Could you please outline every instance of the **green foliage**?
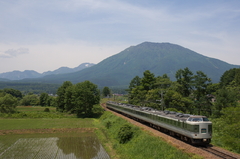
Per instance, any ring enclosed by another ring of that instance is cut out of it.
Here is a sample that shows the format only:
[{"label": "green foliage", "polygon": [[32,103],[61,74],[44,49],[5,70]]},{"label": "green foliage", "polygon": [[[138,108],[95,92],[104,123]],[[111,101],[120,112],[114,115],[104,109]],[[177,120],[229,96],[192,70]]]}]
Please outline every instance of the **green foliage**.
[{"label": "green foliage", "polygon": [[39,97],[37,95],[33,94],[28,94],[27,96],[26,94],[20,102],[21,105],[26,106],[35,106],[39,105]]},{"label": "green foliage", "polygon": [[65,94],[66,90],[69,86],[72,86],[72,83],[70,81],[66,81],[58,88],[57,93],[57,97],[56,101],[57,109],[58,111],[62,112],[66,109],[64,108],[65,106],[65,100],[64,102],[65,98]]},{"label": "green foliage", "polygon": [[1,82],[0,80],[0,89],[7,89],[12,88],[10,89],[18,90],[24,94],[28,94],[29,92],[33,92],[35,94],[39,94],[43,92],[45,92],[51,94],[56,94],[57,88],[61,85],[59,84],[54,84],[38,83],[30,82],[32,83],[22,82],[12,82],[14,81],[6,82]]},{"label": "green foliage", "polygon": [[124,144],[131,140],[133,136],[133,131],[131,126],[127,124],[125,124],[121,127],[120,128],[120,129],[117,135],[118,139],[119,139],[119,143]]},{"label": "green foliage", "polygon": [[71,82],[67,81],[63,83],[63,84],[58,90],[57,95],[58,93],[57,102],[57,110],[61,112],[66,111],[64,112],[76,113],[78,117],[88,117],[92,115],[93,115],[93,107],[95,104],[99,104],[100,98],[100,92],[97,88],[97,86],[89,81],[85,81],[74,85]]},{"label": "green foliage", "polygon": [[50,106],[48,105],[49,95],[46,93],[41,93],[40,97],[39,98],[40,101],[39,102],[40,106]]},{"label": "green foliage", "polygon": [[17,90],[10,88],[5,88],[3,91],[8,94],[11,94],[12,96],[17,98],[20,99],[23,97],[22,93],[18,90]]},{"label": "green foliage", "polygon": [[45,112],[50,112],[50,109],[49,108],[45,108],[44,111]]},{"label": "green foliage", "polygon": [[141,86],[143,86],[143,89],[147,91],[150,90],[154,88],[154,85],[156,80],[155,75],[148,70],[146,70],[143,74],[143,78],[141,78]]},{"label": "green foliage", "polygon": [[13,95],[8,94],[4,95],[6,96],[0,97],[0,113],[13,113],[16,111],[16,107],[18,100],[17,102],[17,98],[12,96]]},{"label": "green foliage", "polygon": [[84,116],[89,116],[93,113],[92,112],[93,105],[98,104],[99,104],[100,100],[100,92],[97,88],[97,86],[89,81],[84,81],[86,82],[79,83],[75,85],[75,90],[73,94],[73,97],[75,97],[71,99],[75,100],[73,102],[75,106],[74,109],[75,109],[77,114],[79,117],[83,115]]},{"label": "green foliage", "polygon": [[223,88],[221,89],[219,89],[216,93],[216,99],[217,99],[215,103],[214,104],[214,117],[220,117],[222,115],[221,110],[224,108],[231,107],[235,107],[237,104],[237,99],[238,101],[236,94],[237,92],[234,90]]},{"label": "green foliage", "polygon": [[197,71],[195,76],[194,77],[194,82],[193,87],[194,85],[194,89],[193,93],[196,100],[198,100],[202,97],[207,95],[207,88],[210,84],[211,86],[211,79],[207,77],[208,76],[201,71]]},{"label": "green foliage", "polygon": [[104,87],[102,93],[104,97],[110,97],[111,95],[111,89],[110,91],[109,87]]},{"label": "green foliage", "polygon": [[16,109],[15,113],[10,114],[8,113],[0,113],[0,117],[3,118],[72,118],[77,116],[75,116],[69,115],[65,113],[56,112],[56,108],[52,107],[47,108],[39,106],[17,106]]},{"label": "green foliage", "polygon": [[220,82],[220,86],[223,87],[228,85],[232,82],[235,81],[239,86],[240,84],[240,68],[234,68],[232,69],[231,69],[227,71],[226,70],[222,76],[221,75]]},{"label": "green foliage", "polygon": [[221,118],[216,119],[212,120],[213,124],[213,144],[226,148],[237,153],[240,153],[240,122],[239,118],[240,114],[240,108],[239,106],[237,107],[231,107],[225,108],[221,111],[222,115]]},{"label": "green foliage", "polygon": [[176,72],[175,78],[176,78],[178,83],[181,85],[181,89],[180,92],[184,97],[188,97],[191,93],[193,81],[193,74],[189,69],[187,66],[184,70],[180,69]]}]

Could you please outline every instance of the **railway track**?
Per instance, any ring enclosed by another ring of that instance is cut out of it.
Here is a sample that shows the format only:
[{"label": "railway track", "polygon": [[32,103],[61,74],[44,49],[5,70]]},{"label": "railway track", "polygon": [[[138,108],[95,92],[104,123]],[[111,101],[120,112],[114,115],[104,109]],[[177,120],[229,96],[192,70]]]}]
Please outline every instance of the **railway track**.
[{"label": "railway track", "polygon": [[232,155],[228,153],[225,153],[221,151],[217,150],[212,147],[202,147],[199,149],[201,149],[210,153],[220,158],[225,159],[239,159],[239,158]]}]

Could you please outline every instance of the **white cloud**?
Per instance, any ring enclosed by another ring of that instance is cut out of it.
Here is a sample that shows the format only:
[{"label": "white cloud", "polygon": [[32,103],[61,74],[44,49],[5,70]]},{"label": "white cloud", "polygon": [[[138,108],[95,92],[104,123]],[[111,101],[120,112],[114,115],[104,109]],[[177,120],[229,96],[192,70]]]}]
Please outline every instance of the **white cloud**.
[{"label": "white cloud", "polygon": [[0,58],[10,58],[18,56],[24,54],[28,54],[29,53],[29,49],[27,48],[20,48],[16,50],[12,49],[10,49],[6,51],[5,50],[2,54],[0,51]]}]

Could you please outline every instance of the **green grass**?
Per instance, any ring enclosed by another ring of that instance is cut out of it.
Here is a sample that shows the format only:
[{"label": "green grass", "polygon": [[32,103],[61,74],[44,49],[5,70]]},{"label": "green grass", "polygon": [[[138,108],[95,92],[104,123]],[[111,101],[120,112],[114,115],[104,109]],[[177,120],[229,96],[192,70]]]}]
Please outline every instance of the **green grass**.
[{"label": "green grass", "polygon": [[48,107],[34,106],[17,106],[17,111],[22,112],[30,112],[28,111],[33,112],[42,111],[40,112],[44,111],[45,108],[49,108],[51,112],[56,112],[56,107]]},{"label": "green grass", "polygon": [[[105,148],[110,154],[112,150],[106,146],[110,144],[114,151],[116,151],[115,158],[134,159],[157,159],[161,158],[176,159],[181,159],[196,158],[199,156],[191,156],[168,144],[160,138],[152,135],[131,124],[125,120],[121,118],[116,116],[109,112],[105,112],[103,116],[99,120],[95,122],[96,126],[99,128],[97,133],[103,143],[105,143]],[[133,133],[133,137],[127,142],[122,145],[119,141],[118,135],[122,126],[127,124],[130,125]]]},{"label": "green grass", "polygon": [[90,128],[94,127],[93,123],[93,119],[87,118],[83,119],[79,118],[63,118],[59,119],[0,119],[0,130],[4,130],[23,129],[40,129],[59,128],[85,128],[90,127]]}]

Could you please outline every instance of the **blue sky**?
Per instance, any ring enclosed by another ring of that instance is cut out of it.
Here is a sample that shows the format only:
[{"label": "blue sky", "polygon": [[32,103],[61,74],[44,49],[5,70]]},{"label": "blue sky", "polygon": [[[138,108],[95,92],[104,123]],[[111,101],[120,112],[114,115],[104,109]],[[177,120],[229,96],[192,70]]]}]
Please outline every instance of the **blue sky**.
[{"label": "blue sky", "polygon": [[232,64],[240,65],[240,0],[173,0],[169,1],[157,0],[70,0],[0,0],[0,73],[16,70],[34,70],[41,73],[47,71],[56,69],[60,67],[65,66],[73,68],[84,62],[88,62],[96,64],[108,57],[118,53],[130,46],[134,46],[146,41],[153,42],[168,42],[180,45],[203,55],[219,59]]}]

